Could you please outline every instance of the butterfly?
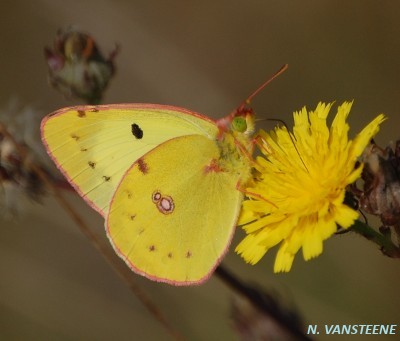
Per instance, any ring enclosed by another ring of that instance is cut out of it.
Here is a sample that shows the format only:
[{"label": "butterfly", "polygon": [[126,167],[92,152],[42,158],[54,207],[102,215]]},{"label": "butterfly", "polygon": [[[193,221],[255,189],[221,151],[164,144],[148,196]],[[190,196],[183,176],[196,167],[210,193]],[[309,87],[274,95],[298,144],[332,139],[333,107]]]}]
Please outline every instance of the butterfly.
[{"label": "butterfly", "polygon": [[54,112],[43,119],[41,125],[42,140],[48,153],[62,173],[84,200],[104,217],[106,233],[115,251],[133,271],[150,279],[175,285],[188,285],[201,283],[208,279],[227,251],[235,229],[243,198],[241,188],[251,177],[251,155],[253,147],[254,113],[246,104],[269,80],[229,115],[216,121],[187,109],[170,106],[147,104],[123,104],[67,107]]}]

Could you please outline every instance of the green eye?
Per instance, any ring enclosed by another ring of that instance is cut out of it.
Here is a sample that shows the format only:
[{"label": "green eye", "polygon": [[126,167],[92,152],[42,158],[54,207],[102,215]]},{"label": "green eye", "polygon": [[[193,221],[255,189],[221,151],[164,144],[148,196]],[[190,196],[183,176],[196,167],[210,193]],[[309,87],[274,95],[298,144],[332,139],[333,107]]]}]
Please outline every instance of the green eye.
[{"label": "green eye", "polygon": [[239,132],[245,132],[247,129],[247,123],[245,118],[241,117],[236,117],[232,120],[231,127],[232,125],[232,130]]}]

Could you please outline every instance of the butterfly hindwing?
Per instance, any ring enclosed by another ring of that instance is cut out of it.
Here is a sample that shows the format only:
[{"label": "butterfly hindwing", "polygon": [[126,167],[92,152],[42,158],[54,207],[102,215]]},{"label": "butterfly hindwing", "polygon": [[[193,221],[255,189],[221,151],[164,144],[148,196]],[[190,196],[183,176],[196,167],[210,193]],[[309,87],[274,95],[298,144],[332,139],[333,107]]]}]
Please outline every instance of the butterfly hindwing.
[{"label": "butterfly hindwing", "polygon": [[197,134],[213,139],[217,135],[218,130],[214,122],[205,117],[183,109],[174,107],[143,104],[114,105],[73,107],[59,110],[42,121],[42,138],[48,152],[58,167],[74,187],[91,206],[104,216],[107,214],[110,202],[116,188],[124,174],[136,160],[160,144],[172,138],[188,135]]},{"label": "butterfly hindwing", "polygon": [[215,165],[221,156],[216,141],[201,135],[191,135],[174,138],[161,144],[140,158],[124,175],[113,197],[106,223],[108,236],[116,251],[134,271],[153,279],[174,284],[200,283],[206,279],[221,259],[230,243],[239,211],[242,195],[235,187],[240,176],[234,172],[222,171]]}]

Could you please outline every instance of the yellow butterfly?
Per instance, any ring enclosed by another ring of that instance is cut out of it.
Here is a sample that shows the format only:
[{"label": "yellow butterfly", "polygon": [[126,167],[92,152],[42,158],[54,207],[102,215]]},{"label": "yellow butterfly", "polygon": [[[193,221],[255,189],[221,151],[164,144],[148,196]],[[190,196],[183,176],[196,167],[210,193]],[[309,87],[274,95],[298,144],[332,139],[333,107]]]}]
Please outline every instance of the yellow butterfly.
[{"label": "yellow butterfly", "polygon": [[107,234],[116,252],[132,270],[153,280],[179,285],[197,284],[206,280],[220,262],[227,250],[233,236],[243,197],[239,189],[240,184],[245,184],[251,175],[251,154],[253,145],[251,138],[254,131],[254,114],[244,103],[228,116],[217,121],[185,109],[176,107],[146,104],[125,104],[69,107],[57,111],[44,118],[41,125],[42,139],[47,151],[57,166],[81,196],[104,217]]}]

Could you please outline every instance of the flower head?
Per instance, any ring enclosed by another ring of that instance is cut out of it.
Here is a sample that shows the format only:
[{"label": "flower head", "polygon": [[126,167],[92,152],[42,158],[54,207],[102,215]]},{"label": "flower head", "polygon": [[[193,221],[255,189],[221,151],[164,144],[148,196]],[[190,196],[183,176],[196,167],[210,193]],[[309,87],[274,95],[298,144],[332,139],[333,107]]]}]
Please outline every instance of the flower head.
[{"label": "flower head", "polygon": [[289,271],[291,267],[296,253],[302,248],[304,260],[308,260],[321,254],[323,249],[323,241],[330,237],[337,229],[337,224],[346,229],[350,227],[358,217],[358,212],[344,203],[346,187],[360,177],[362,170],[362,164],[356,165],[357,160],[373,136],[378,132],[380,123],[386,118],[381,113],[359,133],[353,141],[348,139],[349,126],[346,121],[353,103],[345,102],[339,108],[329,129],[326,120],[332,104],[319,103],[314,111],[307,112],[306,108],[294,113],[294,124],[293,133],[287,131],[286,127],[278,127],[269,133],[260,131],[260,149],[263,155],[257,158],[255,168],[255,176],[246,189],[249,199],[243,202],[242,212],[239,222],[248,234],[235,250],[249,263],[256,264],[269,249],[280,243],[274,267],[275,272]]}]

